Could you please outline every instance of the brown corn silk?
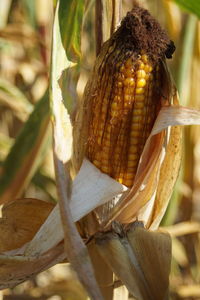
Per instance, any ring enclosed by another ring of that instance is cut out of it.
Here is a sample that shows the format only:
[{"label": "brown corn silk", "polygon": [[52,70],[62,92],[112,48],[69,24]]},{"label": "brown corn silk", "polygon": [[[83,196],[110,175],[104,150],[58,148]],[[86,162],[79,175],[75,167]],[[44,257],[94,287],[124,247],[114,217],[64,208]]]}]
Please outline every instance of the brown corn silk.
[{"label": "brown corn silk", "polygon": [[145,9],[135,6],[133,10],[123,19],[120,26],[107,42],[104,43],[95,64],[93,73],[86,87],[84,95],[83,104],[77,115],[74,136],[74,145],[79,145],[74,147],[75,169],[79,168],[85,154],[93,164],[103,172],[130,188],[133,186],[141,155],[154,123],[161,106],[170,104],[171,89],[169,75],[165,63],[165,58],[171,58],[175,48],[173,43],[154,18]]}]

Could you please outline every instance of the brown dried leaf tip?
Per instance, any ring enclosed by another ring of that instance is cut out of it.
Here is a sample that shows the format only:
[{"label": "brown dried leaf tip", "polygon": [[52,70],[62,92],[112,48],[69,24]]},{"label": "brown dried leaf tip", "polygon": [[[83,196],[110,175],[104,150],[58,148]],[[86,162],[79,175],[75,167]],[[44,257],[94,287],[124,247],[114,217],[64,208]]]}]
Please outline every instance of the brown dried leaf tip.
[{"label": "brown dried leaf tip", "polygon": [[168,104],[166,86],[166,71],[164,67],[165,61],[165,57],[170,58],[175,49],[173,42],[169,40],[168,36],[155,19],[146,10],[137,6],[122,20],[121,25],[109,40],[102,47],[99,57],[97,58],[92,78],[89,83],[89,95],[87,102],[90,113],[87,150],[87,157],[103,172],[109,175],[121,183],[129,187],[133,185],[135,175],[137,171],[138,163],[146,141],[150,133],[159,110],[163,104]]}]

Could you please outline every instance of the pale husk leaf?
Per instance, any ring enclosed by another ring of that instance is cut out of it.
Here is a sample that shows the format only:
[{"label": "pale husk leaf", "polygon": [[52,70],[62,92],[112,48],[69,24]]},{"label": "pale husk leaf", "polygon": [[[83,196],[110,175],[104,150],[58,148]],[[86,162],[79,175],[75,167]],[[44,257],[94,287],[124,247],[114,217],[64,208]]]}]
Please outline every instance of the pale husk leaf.
[{"label": "pale husk leaf", "polygon": [[111,232],[103,234],[96,238],[96,244],[99,252],[110,266],[118,277],[119,277],[136,299],[141,300],[151,299],[154,300],[167,299],[168,295],[169,276],[171,257],[171,240],[169,235],[158,231],[156,232],[152,232],[148,231],[141,226],[141,223],[135,222],[127,232],[122,231],[120,232]]},{"label": "pale husk leaf", "polygon": [[[109,200],[117,194],[122,193],[127,190],[126,188],[108,176],[102,173],[91,163],[88,160],[84,159],[82,166],[80,170],[73,183],[72,190],[72,195],[71,200],[69,205],[72,213],[73,221],[76,222],[91,211],[97,206],[104,203]],[[26,251],[25,250],[26,255],[31,255],[40,254],[45,252],[58,243],[64,238],[62,226],[60,218],[59,208],[58,204],[51,213],[45,223],[41,227],[37,233],[34,238],[27,246]]]}]

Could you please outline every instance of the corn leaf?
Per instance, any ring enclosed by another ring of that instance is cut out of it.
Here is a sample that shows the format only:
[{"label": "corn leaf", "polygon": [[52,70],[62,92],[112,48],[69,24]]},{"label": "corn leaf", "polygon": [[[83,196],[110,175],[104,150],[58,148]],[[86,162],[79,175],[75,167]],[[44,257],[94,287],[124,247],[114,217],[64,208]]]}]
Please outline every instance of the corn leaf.
[{"label": "corn leaf", "polygon": [[25,96],[17,87],[13,85],[9,82],[4,79],[0,79],[0,103],[4,106],[9,107],[20,120],[24,121],[26,120],[28,115],[32,112],[33,108],[32,104],[31,104]]},{"label": "corn leaf", "polygon": [[1,267],[0,272],[0,289],[10,288],[14,287],[20,283],[25,281],[36,275],[37,273],[41,272],[46,269],[47,269],[61,261],[62,261],[67,257],[63,250],[63,244],[59,244],[48,252],[40,256],[22,256],[19,249],[11,253],[11,251],[4,253],[0,255],[0,263]]},{"label": "corn leaf", "polygon": [[113,225],[113,229],[109,232],[103,233],[96,235],[96,246],[100,254],[105,260],[107,263],[113,270],[117,276],[126,286],[135,299],[140,300],[153,299],[151,300],[168,299],[169,274],[170,270],[171,254],[171,240],[169,235],[165,233],[157,231],[155,232],[151,232],[143,228],[142,224],[139,222],[134,222],[126,232],[120,225],[116,224]]},{"label": "corn leaf", "polygon": [[35,172],[40,164],[45,152],[49,138],[49,133],[48,129],[49,121],[49,111],[48,94],[45,95],[36,106],[15,142],[2,166],[2,170],[0,178],[0,203],[5,203],[17,198],[21,195],[25,187],[30,181]]},{"label": "corn leaf", "polygon": [[102,299],[101,294],[97,285],[88,253],[87,249],[78,233],[75,225],[73,219],[69,204],[71,196],[70,192],[71,188],[71,182],[69,174],[65,170],[65,164],[70,160],[72,151],[72,128],[70,115],[71,109],[70,100],[75,99],[68,97],[64,97],[64,91],[66,88],[66,78],[65,74],[70,71],[69,68],[74,66],[71,60],[80,57],[80,36],[83,13],[83,1],[77,1],[73,0],[69,1],[61,0],[57,2],[56,12],[54,20],[53,35],[52,58],[51,80],[50,87],[51,101],[53,117],[54,141],[54,154],[55,168],[59,200],[60,211],[64,234],[65,247],[69,261],[77,272],[79,278],[93,299]]},{"label": "corn leaf", "polygon": [[192,13],[198,16],[199,19],[200,17],[200,2],[197,0],[189,0],[191,1],[185,0],[176,0],[174,1],[184,9],[191,13]]},{"label": "corn leaf", "polygon": [[[2,210],[2,217],[0,220],[0,253],[7,251],[19,248],[32,239],[55,205],[40,200],[34,199],[18,199],[9,204],[4,206]],[[38,212],[34,214],[33,212]]]},{"label": "corn leaf", "polygon": [[[97,206],[106,202],[119,193],[123,193],[125,189],[123,186],[113,179],[106,175],[100,172],[93,164],[86,160],[84,161],[81,168],[73,183],[72,194],[70,204],[70,208],[72,213],[73,221],[76,222],[91,211]],[[58,243],[63,240],[64,236],[61,222],[59,214],[59,209],[58,204],[50,215],[46,221],[41,227],[31,242],[27,245],[25,253],[28,255],[33,254],[40,254],[46,252]],[[48,235],[48,239],[46,238]]]}]

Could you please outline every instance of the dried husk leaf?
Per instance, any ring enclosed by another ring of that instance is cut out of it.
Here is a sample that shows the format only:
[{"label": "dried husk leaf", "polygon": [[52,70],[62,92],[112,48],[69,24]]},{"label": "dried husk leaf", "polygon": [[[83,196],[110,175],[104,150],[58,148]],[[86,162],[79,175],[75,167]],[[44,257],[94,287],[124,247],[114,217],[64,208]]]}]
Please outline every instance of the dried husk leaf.
[{"label": "dried husk leaf", "polygon": [[152,232],[144,229],[141,223],[136,222],[126,231],[115,227],[115,231],[109,232],[96,237],[96,245],[99,252],[110,266],[118,277],[119,277],[136,299],[142,300],[151,299],[153,300],[168,299],[168,293],[169,277],[171,258],[171,240],[169,235],[160,231]]},{"label": "dried husk leaf", "polygon": [[177,177],[178,176],[181,163],[182,153],[182,128],[179,126],[175,126],[171,128],[169,142],[167,146],[165,158],[162,164],[160,172],[155,201],[151,217],[148,222],[148,226],[151,229],[156,229],[159,225],[167,208]]},{"label": "dried husk leaf", "polygon": [[[127,190],[126,188],[108,176],[102,173],[91,163],[86,159],[84,159],[82,166],[80,170],[73,183],[72,190],[72,195],[70,203],[70,207],[74,223],[80,219],[91,211],[97,206],[111,199],[117,194],[122,193]],[[57,204],[47,219],[41,227],[33,239],[27,246],[26,251],[25,250],[26,255],[32,255],[44,253],[50,249],[58,243],[64,239],[63,230],[60,218],[60,214],[58,205]]]},{"label": "dried husk leaf", "polygon": [[54,204],[49,203],[39,200],[38,199],[26,199],[18,199],[9,204],[4,206],[2,210],[2,216],[0,220],[0,253],[21,247],[23,245],[31,240],[44,222],[54,207]]},{"label": "dried husk leaf", "polygon": [[48,252],[40,256],[26,256],[18,255],[16,250],[16,255],[13,251],[12,255],[8,252],[0,255],[0,289],[11,288],[31,278],[37,274],[37,273],[41,272],[62,261],[66,258],[66,254],[64,250],[63,244],[59,244]]}]

